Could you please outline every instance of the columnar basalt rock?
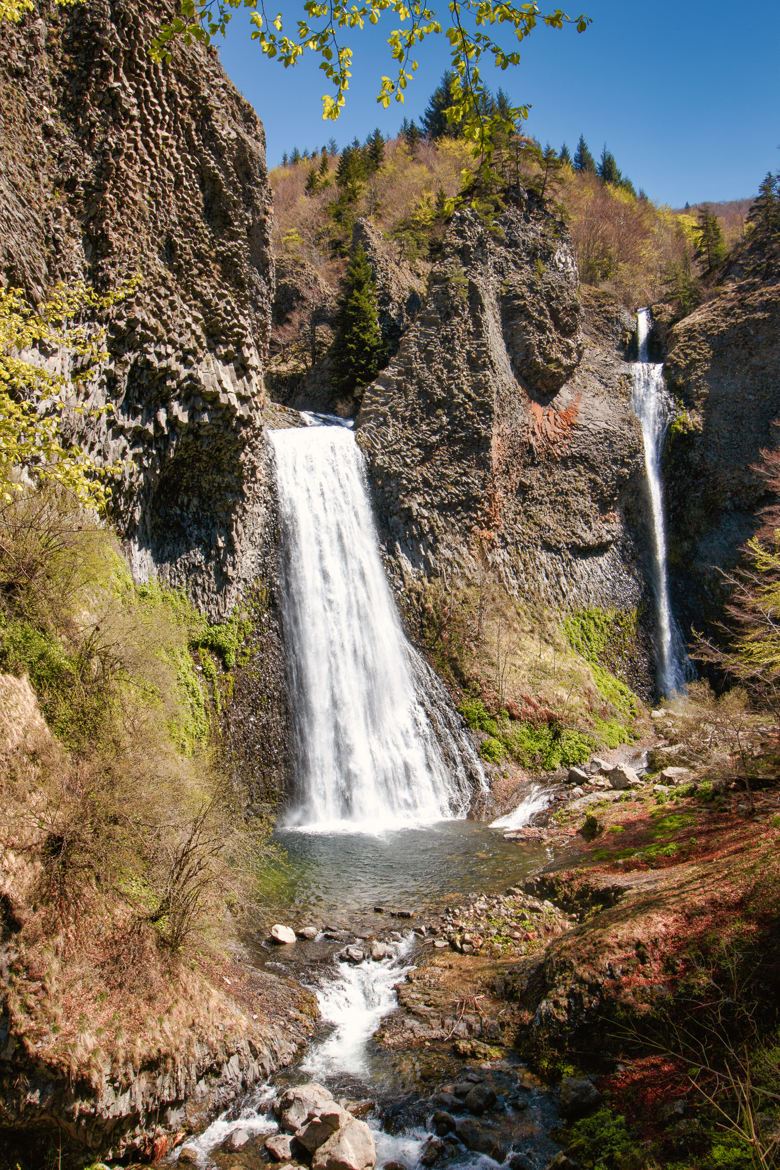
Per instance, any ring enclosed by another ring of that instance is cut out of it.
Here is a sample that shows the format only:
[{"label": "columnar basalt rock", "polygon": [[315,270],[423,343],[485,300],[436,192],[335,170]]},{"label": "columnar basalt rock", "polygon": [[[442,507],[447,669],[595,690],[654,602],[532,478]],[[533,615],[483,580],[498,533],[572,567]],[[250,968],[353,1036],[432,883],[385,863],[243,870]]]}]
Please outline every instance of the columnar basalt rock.
[{"label": "columnar basalt rock", "polygon": [[775,423],[780,417],[780,261],[771,258],[762,239],[750,239],[738,253],[719,294],[675,325],[666,336],[668,351],[665,367],[666,383],[679,402],[680,412],[667,441],[665,463],[671,584],[686,625],[701,629],[705,623],[719,620],[728,586],[722,575],[734,567],[742,547],[759,525],[758,513],[769,498],[757,467],[762,449],[776,449],[780,437]]},{"label": "columnar basalt rock", "polygon": [[263,370],[268,344],[273,267],[270,249],[270,208],[262,126],[225,76],[213,51],[197,45],[176,46],[169,66],[154,65],[148,52],[156,27],[175,12],[172,0],[93,0],[64,10],[45,0],[38,12],[0,28],[0,160],[0,271],[7,282],[20,285],[36,300],[58,279],[82,278],[102,289],[138,273],[137,293],[116,307],[108,324],[110,359],[93,388],[90,406],[111,405],[113,413],[77,426],[83,443],[97,458],[122,464],[121,486],[115,492],[117,518],[138,578],[158,573],[187,590],[214,613],[225,612],[254,571],[252,550],[259,544],[265,471],[261,454]]},{"label": "columnar basalt rock", "polygon": [[390,365],[366,391],[358,420],[359,439],[370,459],[379,514],[383,518],[388,547],[405,573],[470,576],[485,562],[523,595],[556,604],[636,606],[643,589],[630,513],[641,484],[641,442],[629,399],[630,378],[624,347],[632,322],[605,294],[581,293],[570,241],[564,225],[529,196],[521,197],[501,215],[489,232],[472,212],[457,213],[431,277],[428,297]]}]

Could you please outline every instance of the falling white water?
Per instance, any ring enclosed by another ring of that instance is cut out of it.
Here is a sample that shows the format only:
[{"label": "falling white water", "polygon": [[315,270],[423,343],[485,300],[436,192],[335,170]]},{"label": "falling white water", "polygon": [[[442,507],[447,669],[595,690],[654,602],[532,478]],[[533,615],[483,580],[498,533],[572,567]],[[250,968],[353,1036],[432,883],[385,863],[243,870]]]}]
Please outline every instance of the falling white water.
[{"label": "falling white water", "polygon": [[439,739],[414,683],[421,675],[420,664],[403,634],[383,568],[365,480],[363,456],[352,433],[342,426],[311,426],[270,432],[277,478],[284,555],[282,607],[290,673],[297,770],[297,804],[287,823],[308,831],[380,833],[393,828],[424,825],[467,814],[470,798],[469,773],[481,772],[466,732],[444,728],[450,738],[460,733],[460,751],[445,764]]},{"label": "falling white water", "polygon": [[671,415],[663,378],[663,365],[648,362],[648,339],[650,328],[650,311],[642,308],[638,313],[638,361],[633,364],[632,405],[642,427],[646,471],[651,507],[653,543],[653,587],[656,605],[657,671],[659,691],[667,697],[682,691],[690,677],[689,665],[680,634],[672,614],[669,595],[666,544],[660,464],[663,442]]},{"label": "falling white water", "polygon": [[413,965],[407,961],[415,937],[410,934],[387,958],[377,961],[368,959],[358,964],[341,961],[336,963],[336,975],[316,991],[321,1019],[335,1028],[330,1036],[310,1049],[301,1068],[315,1080],[346,1076],[361,1078],[369,1074],[368,1043],[384,1017],[397,1006],[396,986],[408,975]]},{"label": "falling white water", "polygon": [[539,786],[535,786],[513,811],[491,822],[490,828],[498,828],[506,830],[514,830],[524,827],[539,812],[543,811],[550,804],[550,794]]}]

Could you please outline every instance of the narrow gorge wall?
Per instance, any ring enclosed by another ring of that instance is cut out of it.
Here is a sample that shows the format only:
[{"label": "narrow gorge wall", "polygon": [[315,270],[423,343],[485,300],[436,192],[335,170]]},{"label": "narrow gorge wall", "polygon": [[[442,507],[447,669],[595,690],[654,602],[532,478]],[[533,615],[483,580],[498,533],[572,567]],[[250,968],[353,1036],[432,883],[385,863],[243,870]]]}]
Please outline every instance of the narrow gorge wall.
[{"label": "narrow gorge wall", "polygon": [[630,406],[630,368],[624,357],[634,322],[607,295],[580,289],[570,241],[564,225],[530,197],[519,196],[488,231],[471,211],[456,214],[431,278],[428,297],[389,366],[365,392],[359,419],[359,440],[370,457],[376,498],[389,549],[407,573],[473,577],[484,562],[521,596],[556,605],[637,607],[645,591],[641,566],[642,453],[639,428]]},{"label": "narrow gorge wall", "polygon": [[756,232],[738,251],[717,295],[677,324],[667,334],[668,355],[665,369],[668,386],[677,398],[681,413],[667,443],[666,466],[671,583],[685,625],[700,629],[721,617],[723,602],[728,591],[722,572],[733,569],[741,549],[760,524],[757,513],[769,500],[757,467],[762,449],[776,449],[780,438],[776,422],[780,418],[780,259],[776,242],[774,248]]},{"label": "narrow gorge wall", "polygon": [[121,486],[115,493],[117,519],[139,578],[158,571],[216,614],[229,608],[242,585],[254,576],[262,526],[265,467],[262,446],[263,368],[268,346],[273,269],[269,243],[270,209],[262,125],[223,73],[214,52],[198,45],[175,46],[169,67],[153,65],[148,50],[155,29],[175,11],[169,0],[93,0],[69,9],[44,2],[18,26],[0,24],[0,273],[38,299],[55,280],[80,277],[102,289],[138,272],[142,281],[135,296],[114,309],[108,330],[111,359],[92,395],[92,406],[113,405],[114,413],[81,429],[86,448],[103,460],[125,463]]}]

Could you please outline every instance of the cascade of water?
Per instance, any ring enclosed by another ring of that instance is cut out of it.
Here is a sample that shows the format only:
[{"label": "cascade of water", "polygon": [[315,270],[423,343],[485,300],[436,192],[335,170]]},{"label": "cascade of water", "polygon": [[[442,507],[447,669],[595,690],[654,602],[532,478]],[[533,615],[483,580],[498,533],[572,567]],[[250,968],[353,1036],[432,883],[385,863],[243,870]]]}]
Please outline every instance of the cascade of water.
[{"label": "cascade of water", "polygon": [[658,687],[663,695],[669,696],[683,690],[690,677],[690,667],[679,630],[672,614],[669,595],[666,543],[661,476],[661,456],[664,439],[671,415],[663,378],[663,365],[648,361],[648,340],[651,322],[649,309],[638,311],[638,361],[632,364],[632,406],[641,424],[652,520],[653,588],[656,605],[657,659]]},{"label": "cascade of water", "polygon": [[312,426],[270,432],[277,480],[283,545],[283,617],[288,653],[297,763],[297,803],[288,823],[312,831],[362,831],[376,833],[391,828],[427,824],[467,813],[471,795],[469,775],[482,772],[467,734],[451,724],[446,730],[450,739],[458,738],[459,765],[446,766],[434,727],[414,684],[422,669],[403,633],[384,573],[365,480],[363,457],[352,433],[342,426]]}]

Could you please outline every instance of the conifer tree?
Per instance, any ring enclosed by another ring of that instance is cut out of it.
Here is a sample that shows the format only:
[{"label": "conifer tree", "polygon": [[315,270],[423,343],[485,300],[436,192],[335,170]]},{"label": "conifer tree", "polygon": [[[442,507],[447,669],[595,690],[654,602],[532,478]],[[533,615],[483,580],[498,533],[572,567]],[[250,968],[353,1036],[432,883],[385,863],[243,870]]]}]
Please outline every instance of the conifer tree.
[{"label": "conifer tree", "polygon": [[384,348],[378,321],[376,293],[372,272],[364,249],[361,244],[352,255],[340,294],[333,348],[336,387],[344,394],[356,394],[375,378],[380,368]]},{"label": "conifer tree", "polygon": [[581,173],[590,173],[595,174],[597,170],[595,161],[584,139],[584,135],[581,135],[574,155],[573,164],[575,170]]},{"label": "conifer tree", "polygon": [[285,168],[288,164],[288,156],[286,152],[285,152],[282,157],[282,161],[281,165]]},{"label": "conifer tree", "polygon": [[726,256],[726,248],[718,217],[707,208],[699,208],[694,250],[694,254],[701,264],[703,273],[710,274],[722,263]]},{"label": "conifer tree", "polygon": [[318,175],[321,181],[328,175],[329,167],[329,162],[327,150],[324,146],[322,149],[318,171]]},{"label": "conifer tree", "polygon": [[599,176],[603,182],[615,185],[620,185],[622,180],[622,176],[612,152],[608,151],[606,145],[603,148],[597,171]]},{"label": "conifer tree", "polygon": [[415,120],[409,121],[405,118],[401,128],[401,134],[413,154],[422,138],[422,133]]},{"label": "conifer tree", "polygon": [[318,173],[316,167],[311,167],[307,173],[307,177],[305,185],[305,193],[309,195],[315,194],[318,188]]},{"label": "conifer tree", "polygon": [[780,174],[773,174],[769,172],[760,185],[758,193],[748,212],[747,220],[754,230],[762,230],[769,233],[770,240],[776,239],[780,234]]},{"label": "conifer tree", "polygon": [[572,158],[567,145],[564,143],[561,149],[559,157],[561,163],[570,166],[572,165]]},{"label": "conifer tree", "polygon": [[458,128],[447,119],[447,110],[455,104],[455,97],[453,91],[454,74],[450,71],[446,71],[443,76],[439,85],[432,95],[422,118],[422,126],[425,134],[429,139],[434,140],[443,137],[458,137]]},{"label": "conifer tree", "polygon": [[367,159],[369,166],[369,170],[373,172],[379,169],[384,161],[385,141],[381,132],[378,127],[371,136],[369,136],[366,142],[366,147]]}]

